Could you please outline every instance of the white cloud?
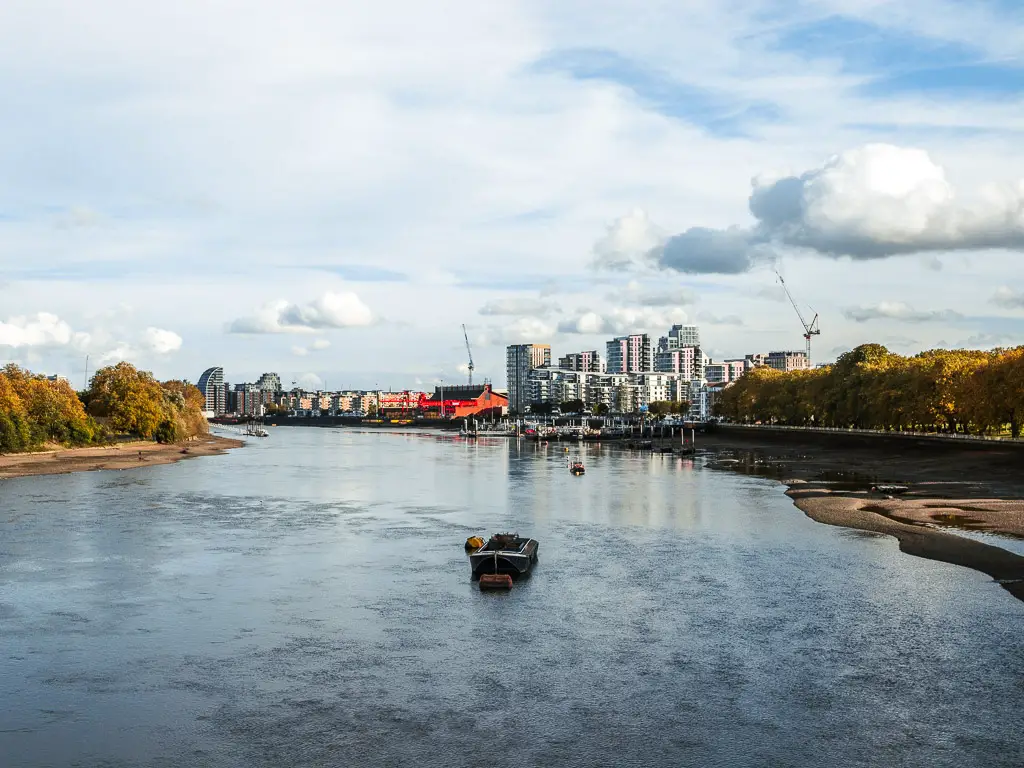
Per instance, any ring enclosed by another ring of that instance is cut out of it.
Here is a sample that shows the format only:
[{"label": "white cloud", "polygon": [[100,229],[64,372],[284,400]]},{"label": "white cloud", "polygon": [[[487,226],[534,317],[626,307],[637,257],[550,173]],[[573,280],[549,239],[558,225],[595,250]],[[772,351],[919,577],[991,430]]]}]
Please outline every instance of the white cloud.
[{"label": "white cloud", "polygon": [[551,301],[529,298],[505,298],[490,300],[479,309],[479,314],[489,316],[543,316],[557,310],[557,306]]},{"label": "white cloud", "polygon": [[323,350],[328,348],[331,346],[331,342],[329,340],[320,338],[322,339],[316,339],[311,345],[311,349],[316,350]]},{"label": "white cloud", "polygon": [[594,257],[593,264],[596,268],[619,271],[635,268],[653,267],[655,261],[651,256],[651,251],[665,241],[665,233],[652,223],[646,212],[641,209],[634,209],[630,213],[615,220],[608,228],[604,236],[593,247]]},{"label": "white cloud", "polygon": [[148,327],[143,334],[142,343],[143,349],[162,355],[171,353],[180,349],[183,342],[182,337],[173,331],[152,327]]},{"label": "white cloud", "polygon": [[995,304],[1004,308],[1017,309],[1024,308],[1024,292],[1015,291],[1006,286],[1000,286],[996,291],[991,300]]},{"label": "white cloud", "polygon": [[[723,229],[692,227],[679,234],[662,239],[640,254],[634,244],[657,239],[656,230],[646,217],[620,219],[594,249],[601,248],[598,265],[612,268],[647,267],[653,259],[660,267],[686,273],[738,274],[775,260],[777,248],[797,248],[835,258],[845,256],[862,261],[903,254],[1024,248],[1024,179],[1004,184],[987,183],[968,201],[961,198],[941,167],[922,149],[874,143],[833,155],[822,165],[797,175],[763,174],[753,179],[748,209],[757,221],[754,227],[734,226]],[[929,269],[941,268],[941,263],[931,259]],[[629,236],[640,230],[646,237]]]},{"label": "white cloud", "polygon": [[282,299],[266,305],[254,315],[237,319],[230,324],[229,331],[233,333],[258,334],[289,333],[309,333],[325,329],[367,326],[373,323],[373,313],[354,292],[328,292],[306,304],[294,304]]},{"label": "white cloud", "polygon": [[884,319],[915,323],[934,322],[945,322],[963,319],[963,315],[955,311],[947,309],[941,310],[921,311],[915,310],[903,302],[881,302],[877,304],[846,308],[843,312],[845,317],[859,323],[879,319]]},{"label": "white cloud", "polygon": [[45,312],[39,312],[33,315],[15,316],[5,322],[0,320],[0,346],[16,348],[25,347],[56,347],[74,344],[81,345],[88,342],[88,335],[74,332],[67,322],[63,321],[56,315]]},{"label": "white cloud", "polygon": [[115,364],[122,361],[130,361],[134,359],[137,353],[133,347],[125,342],[119,342],[112,348],[104,352],[100,353],[98,360],[100,366]]},{"label": "white cloud", "polygon": [[604,334],[620,335],[639,332],[664,333],[674,324],[687,322],[687,313],[679,308],[667,309],[624,307],[616,307],[600,312],[584,310],[558,324],[557,330],[562,333],[591,335]]},{"label": "white cloud", "polygon": [[302,357],[309,355],[309,350],[305,347],[297,345],[294,345],[290,348],[293,355]]}]

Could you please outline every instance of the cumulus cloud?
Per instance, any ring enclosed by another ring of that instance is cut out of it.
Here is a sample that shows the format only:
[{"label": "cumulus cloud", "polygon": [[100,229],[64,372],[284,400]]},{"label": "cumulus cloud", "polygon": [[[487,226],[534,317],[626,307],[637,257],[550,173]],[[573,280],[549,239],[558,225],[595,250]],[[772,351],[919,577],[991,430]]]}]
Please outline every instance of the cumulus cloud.
[{"label": "cumulus cloud", "polygon": [[544,316],[557,309],[551,302],[532,298],[506,298],[488,301],[479,309],[479,314],[489,316]]},{"label": "cumulus cloud", "polygon": [[619,307],[600,312],[581,310],[574,316],[559,323],[557,329],[560,333],[589,335],[604,334],[622,335],[627,333],[658,331],[665,329],[676,323],[684,323],[688,320],[686,312],[680,309],[669,309],[665,310],[643,307]]},{"label": "cumulus cloud", "polygon": [[885,319],[916,323],[952,321],[962,319],[963,315],[952,310],[941,310],[921,311],[915,310],[903,302],[881,302],[877,304],[846,308],[843,312],[844,316],[856,322],[865,322],[878,319]]},{"label": "cumulus cloud", "polygon": [[669,238],[664,243],[653,250],[651,254],[662,268],[693,274],[738,274],[751,270],[756,264],[771,262],[774,258],[774,252],[763,243],[759,242],[751,231],[736,227],[723,230],[718,230],[696,227]]},{"label": "cumulus cloud", "polygon": [[635,208],[632,212],[618,219],[609,226],[604,236],[595,244],[593,265],[597,268],[615,271],[623,271],[640,267],[652,267],[656,263],[651,252],[665,241],[665,233],[652,223],[645,211]]},{"label": "cumulus cloud", "polygon": [[298,356],[305,356],[309,354],[309,350],[305,347],[297,345],[293,345],[291,349],[292,354]]},{"label": "cumulus cloud", "polygon": [[126,342],[118,342],[114,347],[100,354],[98,360],[99,365],[103,365],[114,364],[121,361],[130,360],[137,356],[133,347]]},{"label": "cumulus cloud", "polygon": [[331,342],[329,340],[320,338],[322,339],[316,339],[311,345],[312,350],[323,350],[328,348],[331,346]]},{"label": "cumulus cloud", "polygon": [[83,346],[88,343],[89,338],[88,334],[74,332],[67,322],[63,321],[56,315],[45,312],[40,312],[33,315],[15,316],[5,322],[0,320],[0,346],[16,348],[43,347],[56,347],[72,345]]},{"label": "cumulus cloud", "polygon": [[[718,229],[694,227],[671,237],[659,237],[659,230],[645,217],[635,213],[616,222],[595,247],[597,266],[615,269],[650,266],[652,262],[659,267],[687,273],[739,274],[774,259],[778,247],[799,248],[833,258],[878,259],[902,254],[1024,248],[1024,181],[983,187],[969,202],[961,198],[941,167],[924,150],[875,143],[833,155],[823,165],[796,175],[762,175],[754,178],[748,207],[756,222],[753,226]],[[657,242],[640,254],[640,243]],[[941,268],[941,263],[932,259],[930,269]]]},{"label": "cumulus cloud", "polygon": [[995,304],[1002,307],[1012,309],[1017,309],[1024,308],[1024,292],[1015,291],[1006,286],[1000,286],[996,291],[991,300]]},{"label": "cumulus cloud", "polygon": [[229,332],[255,334],[288,333],[309,333],[325,329],[367,326],[373,323],[373,313],[354,292],[326,292],[320,297],[306,304],[294,304],[282,299],[266,305],[254,315],[237,319],[229,325]]},{"label": "cumulus cloud", "polygon": [[152,327],[148,327],[145,331],[142,338],[142,345],[143,349],[162,355],[171,353],[180,349],[183,342],[182,337],[173,331]]}]

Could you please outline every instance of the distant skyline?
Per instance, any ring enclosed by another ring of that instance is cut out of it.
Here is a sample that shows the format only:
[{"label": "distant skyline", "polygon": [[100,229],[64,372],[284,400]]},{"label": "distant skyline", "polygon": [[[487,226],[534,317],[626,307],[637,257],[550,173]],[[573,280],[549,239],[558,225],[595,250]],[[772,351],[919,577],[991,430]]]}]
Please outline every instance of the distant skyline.
[{"label": "distant skyline", "polygon": [[966,4],[943,0],[651,4],[560,2],[324,2],[212,4],[189,0],[164,6],[109,0],[54,2],[0,4],[0,360],[82,381],[85,369],[125,358],[163,378],[189,378],[216,364],[233,384],[276,370],[284,380],[353,388],[403,388],[465,381],[464,322],[473,345],[475,379],[503,386],[506,343],[551,343],[555,356],[591,348],[628,331],[663,335],[675,321],[700,324],[706,352],[716,359],[804,346],[799,321],[777,285],[777,269],[799,302],[821,314],[815,363],[870,340],[904,354],[937,346],[986,348],[1024,343],[1024,60],[1024,8],[1002,0]]}]

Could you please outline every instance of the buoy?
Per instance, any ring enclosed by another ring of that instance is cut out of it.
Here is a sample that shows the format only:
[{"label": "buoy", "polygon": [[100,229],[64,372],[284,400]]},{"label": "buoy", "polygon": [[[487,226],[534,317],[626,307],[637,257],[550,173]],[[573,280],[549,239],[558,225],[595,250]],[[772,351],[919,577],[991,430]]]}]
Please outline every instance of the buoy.
[{"label": "buoy", "polygon": [[513,585],[512,577],[508,574],[485,574],[480,576],[479,583],[480,590],[510,590]]},{"label": "buoy", "polygon": [[465,547],[466,550],[475,550],[483,547],[485,543],[484,539],[478,536],[471,536],[466,540]]}]

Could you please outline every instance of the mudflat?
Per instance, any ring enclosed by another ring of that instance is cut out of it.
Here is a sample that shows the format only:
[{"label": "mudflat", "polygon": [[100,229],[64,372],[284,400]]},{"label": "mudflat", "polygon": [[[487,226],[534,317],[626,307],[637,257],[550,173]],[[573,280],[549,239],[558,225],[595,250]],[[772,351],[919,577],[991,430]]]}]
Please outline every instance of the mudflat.
[{"label": "mudflat", "polygon": [[1024,538],[1024,448],[1002,445],[964,446],[891,441],[848,441],[814,436],[803,441],[789,434],[777,440],[773,436],[732,431],[705,436],[702,447],[714,453],[709,463],[716,468],[775,478],[789,487],[788,494],[799,509],[818,522],[894,536],[905,553],[976,569],[991,576],[1016,597],[1024,601],[1024,557],[994,545],[944,531],[954,527]]},{"label": "mudflat", "polygon": [[64,449],[28,453],[0,454],[0,479],[38,475],[64,474],[74,472],[104,470],[122,470],[177,462],[184,459],[221,454],[228,450],[244,445],[244,441],[212,435],[206,435],[186,442],[174,444],[160,444],[149,441],[122,443],[110,446]]}]

